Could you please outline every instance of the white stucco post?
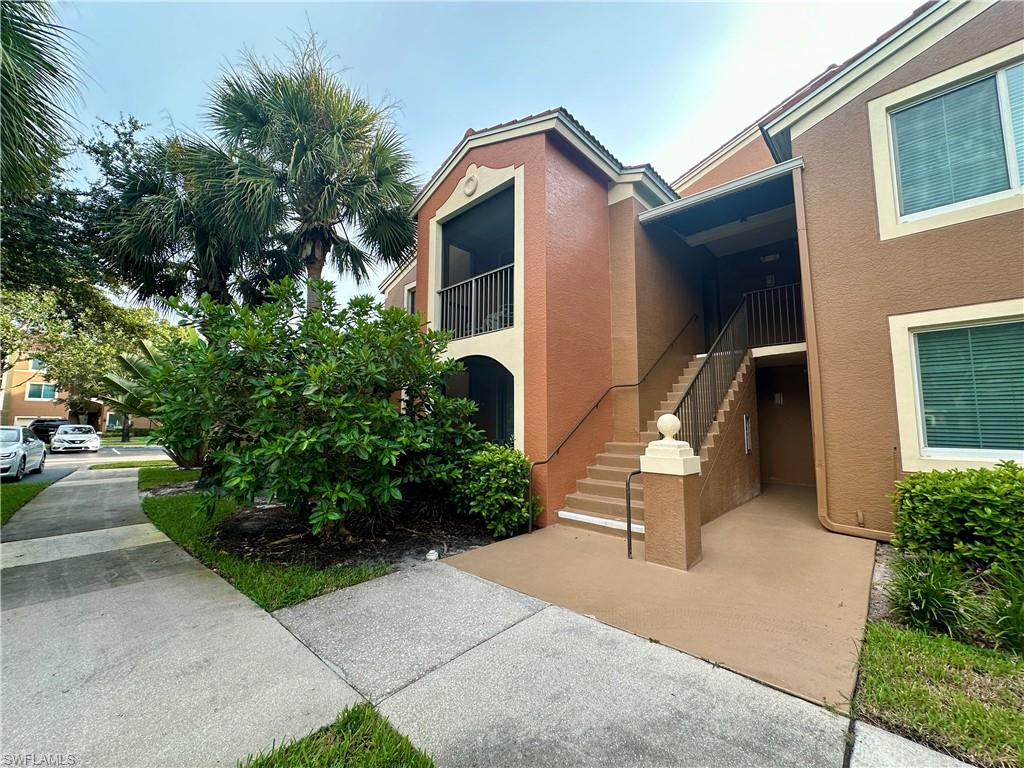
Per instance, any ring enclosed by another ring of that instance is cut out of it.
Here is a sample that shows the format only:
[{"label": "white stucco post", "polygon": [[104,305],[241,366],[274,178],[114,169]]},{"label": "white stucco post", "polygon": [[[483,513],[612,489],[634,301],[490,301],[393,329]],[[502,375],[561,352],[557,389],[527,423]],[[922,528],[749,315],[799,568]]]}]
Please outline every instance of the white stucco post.
[{"label": "white stucco post", "polygon": [[647,561],[687,571],[701,559],[700,460],[687,442],[674,439],[681,426],[674,414],[663,414],[657,421],[658,430],[663,435],[662,439],[650,442],[640,460],[644,486],[645,557]]}]

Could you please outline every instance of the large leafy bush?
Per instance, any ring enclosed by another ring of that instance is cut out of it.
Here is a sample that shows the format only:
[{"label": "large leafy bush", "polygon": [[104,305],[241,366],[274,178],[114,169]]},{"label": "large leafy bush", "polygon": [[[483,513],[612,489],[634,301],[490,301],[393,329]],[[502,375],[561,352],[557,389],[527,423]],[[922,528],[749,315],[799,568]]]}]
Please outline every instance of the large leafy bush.
[{"label": "large leafy bush", "polygon": [[539,508],[534,500],[527,500],[530,465],[524,454],[512,447],[494,444],[486,444],[471,456],[460,489],[459,495],[468,513],[483,519],[489,531],[497,536],[508,536],[515,533],[527,524],[530,519],[538,513]]},{"label": "large leafy bush", "polygon": [[950,553],[966,566],[982,568],[998,565],[1003,568],[1020,569],[1024,560],[1024,468],[1008,460],[991,469],[952,470],[913,474],[896,483],[894,546],[911,552],[930,551]]},{"label": "large leafy bush", "polygon": [[[339,309],[326,283],[315,282],[322,308],[306,312],[297,286],[289,280],[271,287],[272,301],[257,307],[218,304],[204,297],[194,304],[175,303],[176,309],[200,329],[208,344],[202,349],[173,339],[164,350],[166,361],[154,383],[158,440],[186,442],[199,431],[207,440],[208,460],[204,479],[209,497],[225,494],[246,505],[258,496],[273,499],[307,519],[316,533],[333,521],[346,528],[371,526],[389,514],[403,494],[403,486],[433,484],[441,494],[455,488],[469,455],[481,445],[482,437],[469,420],[475,406],[471,401],[445,397],[445,381],[460,363],[441,359],[448,340],[444,334],[419,329],[419,319],[398,308],[385,309],[368,297],[359,297]],[[394,396],[403,391],[403,404]]]}]

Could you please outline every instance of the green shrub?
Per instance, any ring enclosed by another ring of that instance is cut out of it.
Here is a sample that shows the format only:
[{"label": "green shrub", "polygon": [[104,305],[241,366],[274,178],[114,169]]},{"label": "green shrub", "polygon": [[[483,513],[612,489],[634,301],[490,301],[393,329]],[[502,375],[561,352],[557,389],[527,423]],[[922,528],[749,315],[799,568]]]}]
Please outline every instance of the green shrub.
[{"label": "green shrub", "polygon": [[535,500],[527,501],[530,467],[529,461],[523,453],[511,447],[488,443],[471,456],[465,472],[459,495],[468,512],[483,519],[489,531],[496,536],[509,536],[524,527],[530,519],[539,513],[539,507]]},{"label": "green shrub", "polygon": [[[403,495],[403,486],[436,485],[442,494],[457,486],[469,455],[483,443],[470,418],[476,405],[468,400],[445,397],[447,377],[462,366],[443,358],[448,336],[434,331],[422,332],[417,318],[398,308],[385,309],[368,296],[354,298],[347,307],[339,308],[327,283],[315,282],[322,308],[307,312],[298,286],[287,280],[270,288],[272,300],[257,307],[218,304],[203,296],[195,305],[175,302],[175,309],[201,330],[207,344],[202,348],[173,339],[163,350],[169,364],[160,366],[152,388],[157,403],[154,435],[164,443],[187,443],[197,435],[205,436],[208,459],[201,483],[210,505],[220,495],[248,505],[258,496],[281,502],[319,532],[330,522],[334,528],[370,528],[387,518]],[[392,393],[405,392],[405,405],[400,409]]]},{"label": "green shrub", "polygon": [[141,437],[148,437],[151,431],[151,428],[138,428],[132,427],[130,431],[132,436]]},{"label": "green shrub", "polygon": [[955,638],[968,638],[979,633],[982,616],[982,607],[970,577],[953,557],[943,553],[930,552],[904,556],[895,560],[892,565],[892,576],[885,589],[893,614],[908,626],[915,629],[937,631]]},{"label": "green shrub", "polygon": [[896,483],[895,503],[895,532],[893,543],[896,547],[911,552],[932,551],[950,553],[971,568],[986,568],[999,563],[1011,570],[1022,568],[1024,561],[1024,468],[1008,460],[991,469],[952,470],[913,474]]}]

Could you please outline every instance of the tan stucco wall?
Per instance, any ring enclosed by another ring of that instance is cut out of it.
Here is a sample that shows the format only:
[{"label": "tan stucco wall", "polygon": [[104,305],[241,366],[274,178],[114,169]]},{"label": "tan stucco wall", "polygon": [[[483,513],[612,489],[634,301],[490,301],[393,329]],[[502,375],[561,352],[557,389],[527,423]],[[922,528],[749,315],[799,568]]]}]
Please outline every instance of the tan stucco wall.
[{"label": "tan stucco wall", "polygon": [[[780,483],[814,487],[815,481],[808,380],[806,365],[792,366],[760,367],[757,372],[758,403],[757,408],[762,483]],[[782,404],[776,402],[776,394],[781,395]]]},{"label": "tan stucco wall", "polygon": [[[417,271],[415,265],[407,268],[392,287],[385,293],[385,306],[405,308],[406,304],[406,287],[413,285],[417,282]],[[420,305],[421,299],[418,294],[417,299],[418,309],[421,309]]]},{"label": "tan stucco wall", "polygon": [[[732,406],[715,441],[714,451],[708,463],[702,467],[701,504],[701,519],[704,524],[712,520],[757,496],[761,491],[760,466],[760,447],[758,429],[756,371],[748,357],[748,371],[737,391]],[[752,452],[747,455],[745,448],[743,417],[746,413],[751,418]]]},{"label": "tan stucco wall", "polygon": [[1021,38],[1019,3],[999,3],[975,18],[795,139],[792,153],[805,159],[804,185],[808,249],[818,338],[828,517],[834,523],[891,532],[893,514],[886,496],[901,473],[888,323],[888,315],[1015,298],[1024,293],[1024,213],[1008,213],[880,242],[875,202],[866,102]]},{"label": "tan stucco wall", "polygon": [[30,383],[48,384],[42,371],[33,371],[29,369],[30,362],[27,358],[16,362],[13,368],[7,372],[4,378],[4,392],[2,410],[2,422],[6,425],[13,425],[17,418],[33,418],[46,417],[67,418],[67,409],[63,404],[52,401],[26,400],[27,386]]},{"label": "tan stucco wall", "polygon": [[676,192],[682,197],[687,196],[774,165],[774,161],[764,139],[759,133],[745,145],[698,176],[675,188]]}]

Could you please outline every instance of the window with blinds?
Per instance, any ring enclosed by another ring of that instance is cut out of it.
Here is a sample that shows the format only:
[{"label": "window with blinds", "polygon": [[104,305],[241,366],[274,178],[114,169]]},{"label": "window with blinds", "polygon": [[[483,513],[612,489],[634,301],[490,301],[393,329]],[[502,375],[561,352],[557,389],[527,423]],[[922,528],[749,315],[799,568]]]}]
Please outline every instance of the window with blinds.
[{"label": "window with blinds", "polygon": [[983,450],[996,452],[1024,450],[1024,320],[915,332],[917,367],[924,448]]},{"label": "window with blinds", "polygon": [[1022,63],[891,113],[891,130],[900,215],[907,216],[1019,188],[1024,174],[1024,67]]}]

